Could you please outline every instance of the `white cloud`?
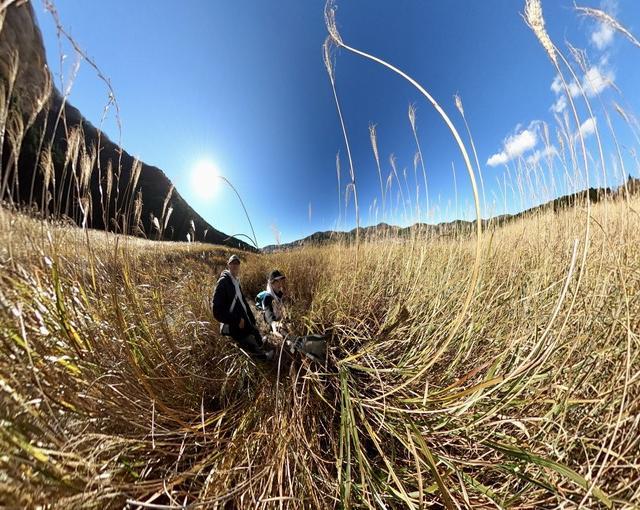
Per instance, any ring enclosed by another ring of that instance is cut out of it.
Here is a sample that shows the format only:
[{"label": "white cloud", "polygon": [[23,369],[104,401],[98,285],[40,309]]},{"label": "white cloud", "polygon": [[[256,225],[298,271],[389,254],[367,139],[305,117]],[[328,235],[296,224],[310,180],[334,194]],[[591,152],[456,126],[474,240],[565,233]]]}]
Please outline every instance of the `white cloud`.
[{"label": "white cloud", "polygon": [[[592,44],[599,50],[603,52],[600,56],[599,63],[590,67],[579,80],[573,80],[567,83],[567,92],[564,88],[561,76],[556,75],[550,87],[556,96],[556,100],[550,109],[556,113],[560,113],[566,108],[568,98],[564,97],[566,92],[573,98],[580,96],[583,89],[586,96],[590,98],[595,97],[609,87],[614,85],[615,73],[609,68],[609,54],[605,51],[612,43],[615,31],[611,26],[605,23],[596,22],[593,26],[590,36]],[[618,0],[601,0],[600,6],[602,10],[615,17],[618,10]]]},{"label": "white cloud", "polygon": [[[611,45],[615,34],[615,30],[610,25],[605,23],[597,22],[594,26],[590,36],[591,43],[599,50],[602,51]],[[600,5],[600,9],[615,18],[619,10],[617,0],[601,0]]]},{"label": "white cloud", "polygon": [[537,143],[537,133],[533,130],[527,129],[517,134],[509,137],[505,143],[505,150],[511,158],[519,156],[528,150],[534,147]]},{"label": "white cloud", "polygon": [[604,23],[598,23],[598,29],[591,33],[591,42],[595,45],[597,49],[602,51],[610,45],[613,39],[615,32],[613,28],[609,25]]},{"label": "white cloud", "polygon": [[552,145],[547,146],[540,150],[537,150],[530,156],[526,160],[528,164],[533,166],[537,164],[542,158],[549,158],[554,156],[558,154],[557,149]]},{"label": "white cloud", "polygon": [[494,167],[500,165],[504,164],[520,156],[535,147],[538,141],[537,132],[535,126],[536,122],[533,122],[528,128],[506,138],[503,143],[503,150],[492,155],[487,161],[487,165]]},{"label": "white cloud", "polygon": [[585,138],[586,138],[595,133],[596,121],[596,117],[591,117],[582,123],[579,128],[575,135],[577,138],[581,134]]},{"label": "white cloud", "polygon": [[551,85],[551,89],[555,94],[559,94],[563,92],[562,81],[560,75],[556,75]]},{"label": "white cloud", "polygon": [[587,72],[583,78],[582,85],[588,97],[594,97],[613,84],[615,77],[613,71],[603,71],[597,66],[592,66]]},{"label": "white cloud", "polygon": [[[564,94],[564,86],[560,75],[556,75],[550,87],[553,92],[558,96]],[[569,92],[572,97],[577,97],[580,93],[580,86],[574,81],[572,81],[566,84]]]},{"label": "white cloud", "polygon": [[[582,78],[579,85],[575,80],[568,83],[567,88],[570,96],[574,98],[580,96],[582,87],[587,97],[591,98],[596,96],[615,83],[615,73],[611,69],[606,69],[607,61],[606,55],[600,62],[600,64],[591,66],[586,72]],[[549,108],[556,113],[561,113],[567,107],[567,98],[565,94],[561,78],[558,74],[554,79],[550,87],[556,96],[556,102]]]},{"label": "white cloud", "polygon": [[505,164],[510,160],[504,151],[503,152],[497,153],[493,155],[488,159],[486,164],[489,166],[493,167]]},{"label": "white cloud", "polygon": [[567,87],[569,92],[572,97],[577,97],[580,93],[580,88],[578,84],[574,81],[568,83]]},{"label": "white cloud", "polygon": [[567,101],[566,96],[562,95],[561,95],[551,107],[551,110],[555,113],[560,113],[565,110],[565,109],[567,105]]}]

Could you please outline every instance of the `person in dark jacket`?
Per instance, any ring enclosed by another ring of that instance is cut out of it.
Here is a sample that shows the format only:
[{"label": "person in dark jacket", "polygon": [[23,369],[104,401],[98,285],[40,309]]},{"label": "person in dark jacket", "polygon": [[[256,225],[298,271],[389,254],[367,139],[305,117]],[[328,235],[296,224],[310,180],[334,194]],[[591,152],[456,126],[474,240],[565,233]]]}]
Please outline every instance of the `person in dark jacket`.
[{"label": "person in dark jacket", "polygon": [[239,279],[241,262],[238,256],[233,255],[228,259],[227,269],[222,272],[216,284],[212,299],[212,309],[214,317],[221,323],[221,333],[234,339],[243,350],[258,359],[263,360],[273,359],[274,351],[266,345],[256,325],[256,320],[242,291]]}]

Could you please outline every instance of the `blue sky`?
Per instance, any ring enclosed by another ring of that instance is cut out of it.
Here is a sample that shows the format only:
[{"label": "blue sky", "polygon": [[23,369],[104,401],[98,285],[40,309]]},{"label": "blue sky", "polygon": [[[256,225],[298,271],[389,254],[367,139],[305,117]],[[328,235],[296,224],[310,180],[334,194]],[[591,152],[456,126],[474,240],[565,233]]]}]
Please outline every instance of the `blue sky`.
[{"label": "blue sky", "polygon": [[[193,176],[212,165],[235,185],[245,201],[260,245],[290,241],[320,230],[356,226],[352,199],[345,210],[345,187],[349,180],[345,147],[321,50],[326,34],[323,16],[324,1],[188,0],[180,3],[154,0],[116,1],[56,0],[62,24],[111,81],[120,108],[123,147],[142,160],[163,169],[191,205],[215,227],[227,233],[250,232],[236,195],[220,181],[215,192]],[[568,109],[552,64],[522,18],[524,1],[508,0],[386,1],[338,0],[337,21],[345,42],[389,61],[421,82],[445,109],[467,141],[464,125],[452,98],[459,93],[475,142],[485,182],[486,214],[517,211],[543,198],[553,179],[558,193],[570,186],[559,158],[554,109],[561,117]],[[431,210],[426,212],[421,166],[416,169],[422,219],[432,222],[472,217],[470,182],[451,135],[431,107],[414,88],[389,71],[341,50],[336,53],[336,84],[353,152],[362,225],[383,220],[379,180],[369,138],[369,123],[376,124],[383,179],[391,173],[390,154],[394,154],[405,203],[401,204],[397,180],[393,176],[385,220],[406,225],[416,220],[415,144],[407,115],[408,104],[415,103],[419,138],[426,168]],[[547,27],[553,40],[568,54],[566,43],[585,50],[588,58],[586,73],[578,69],[578,79],[591,99],[603,141],[609,184],[614,184],[623,164],[627,173],[639,175],[631,148],[638,146],[632,132],[611,106],[614,100],[629,112],[639,111],[640,49],[598,23],[578,16],[570,0],[542,1]],[[33,3],[42,30],[49,63],[60,89],[60,49],[64,84],[74,77],[69,99],[94,125],[100,125],[109,92],[91,67],[80,61],[68,43],[59,44],[51,17],[38,0]],[[634,0],[584,1],[583,5],[606,9],[636,35],[640,34],[640,3]],[[575,83],[568,77],[570,93],[576,96],[582,127],[594,159],[590,175],[592,184],[604,180],[597,159],[594,132]],[[608,107],[623,156],[617,161],[602,106]],[[112,108],[101,126],[114,141],[119,137]],[[338,194],[335,159],[338,151],[342,162],[340,198]],[[545,152],[543,121],[549,125],[550,141]],[[539,172],[521,169],[539,159]],[[545,164],[544,153],[551,156],[552,168]],[[579,130],[571,119],[567,131]]]}]

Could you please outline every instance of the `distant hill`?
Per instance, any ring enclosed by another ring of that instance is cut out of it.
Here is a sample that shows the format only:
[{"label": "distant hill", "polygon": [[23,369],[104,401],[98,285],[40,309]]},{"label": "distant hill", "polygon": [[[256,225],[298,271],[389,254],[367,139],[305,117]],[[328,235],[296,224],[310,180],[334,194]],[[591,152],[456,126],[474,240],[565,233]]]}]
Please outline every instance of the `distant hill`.
[{"label": "distant hill", "polygon": [[[416,232],[440,235],[450,235],[456,232],[465,231],[471,232],[475,226],[475,221],[455,220],[455,221],[437,224],[417,223],[407,227],[400,227],[382,223],[373,226],[361,227],[360,234],[362,238],[387,236],[393,238],[399,238],[408,237]],[[316,232],[302,239],[279,245],[269,245],[262,248],[265,253],[292,249],[312,245],[321,245],[336,242],[354,241],[356,237],[356,228],[349,231],[322,231]],[[527,215],[550,209],[557,211],[574,205],[585,198],[585,191],[562,196],[543,204],[528,209],[513,215],[508,214],[482,220],[483,229],[489,226],[499,226]],[[631,194],[640,194],[640,179],[629,176],[626,184],[616,189],[604,188],[589,188],[588,193],[589,200],[594,203],[603,199],[605,194],[610,197],[622,197],[627,191]]]},{"label": "distant hill", "polygon": [[6,16],[0,34],[0,93],[11,90],[6,133],[2,147],[2,163],[0,200],[24,207],[36,208],[43,216],[67,216],[73,221],[91,227],[159,239],[182,241],[190,240],[231,246],[247,250],[255,250],[252,246],[217,230],[191,208],[161,169],[137,161],[89,122],[52,87],[41,35],[30,2],[18,2],[6,8]]}]

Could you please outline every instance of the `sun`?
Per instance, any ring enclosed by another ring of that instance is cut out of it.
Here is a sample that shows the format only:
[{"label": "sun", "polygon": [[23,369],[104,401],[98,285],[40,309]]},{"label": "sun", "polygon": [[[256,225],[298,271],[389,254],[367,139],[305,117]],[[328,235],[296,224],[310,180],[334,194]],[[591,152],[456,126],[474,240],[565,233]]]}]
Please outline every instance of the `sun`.
[{"label": "sun", "polygon": [[210,199],[214,197],[219,187],[220,180],[217,166],[211,160],[200,160],[194,166],[191,173],[191,187],[193,191],[199,198],[206,199]]}]

